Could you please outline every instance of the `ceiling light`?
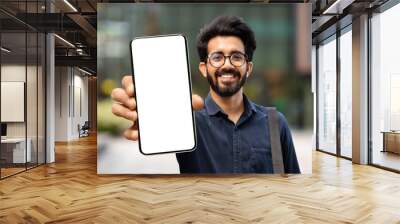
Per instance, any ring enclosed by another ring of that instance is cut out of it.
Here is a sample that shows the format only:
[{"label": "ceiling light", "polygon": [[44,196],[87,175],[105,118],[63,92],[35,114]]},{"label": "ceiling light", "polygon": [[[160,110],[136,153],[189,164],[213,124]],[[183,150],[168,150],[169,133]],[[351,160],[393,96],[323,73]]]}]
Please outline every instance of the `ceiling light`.
[{"label": "ceiling light", "polygon": [[64,1],[73,11],[78,12],[78,10],[69,2],[67,1],[69,0],[64,0]]},{"label": "ceiling light", "polygon": [[12,51],[6,48],[2,47],[1,46],[1,51],[3,51],[7,53],[10,53]]},{"label": "ceiling light", "polygon": [[354,2],[356,0],[337,0],[326,9],[324,11],[322,14],[326,15],[327,14],[342,14],[344,9]]},{"label": "ceiling light", "polygon": [[75,48],[75,45],[74,45],[65,39],[60,36],[56,34],[53,35],[65,43],[73,48]]},{"label": "ceiling light", "polygon": [[89,72],[78,67],[78,71],[79,70],[84,73],[90,76],[93,74]]}]

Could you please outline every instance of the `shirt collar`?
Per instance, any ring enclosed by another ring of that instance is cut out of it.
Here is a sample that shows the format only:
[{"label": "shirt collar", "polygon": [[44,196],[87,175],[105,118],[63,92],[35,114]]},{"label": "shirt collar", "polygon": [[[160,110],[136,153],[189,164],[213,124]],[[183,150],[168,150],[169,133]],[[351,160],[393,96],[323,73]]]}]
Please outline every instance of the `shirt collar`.
[{"label": "shirt collar", "polygon": [[[215,115],[219,112],[226,115],[224,111],[218,106],[212,98],[210,93],[209,93],[205,100],[205,107],[208,114],[209,115]],[[244,112],[245,114],[249,114],[253,111],[254,113],[256,110],[256,109],[253,103],[249,100],[248,99],[245,94],[243,94],[244,108]]]}]

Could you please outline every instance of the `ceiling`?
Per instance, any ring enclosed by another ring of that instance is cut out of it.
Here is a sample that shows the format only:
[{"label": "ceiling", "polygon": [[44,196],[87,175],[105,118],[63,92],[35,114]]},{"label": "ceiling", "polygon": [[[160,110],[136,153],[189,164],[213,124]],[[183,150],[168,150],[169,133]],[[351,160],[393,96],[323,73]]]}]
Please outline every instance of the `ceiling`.
[{"label": "ceiling", "polygon": [[[52,4],[46,6],[46,0],[25,1],[17,0],[0,0],[0,19],[2,32],[16,34],[27,29],[30,31],[49,32],[55,32],[58,36],[55,40],[56,65],[71,66],[79,66],[96,74],[97,36],[97,16],[96,7],[97,3],[116,3],[139,2],[229,2],[240,2],[297,3],[312,3],[312,31],[313,41],[329,33],[325,34],[329,28],[335,25],[339,21],[346,17],[350,17],[366,10],[376,8],[388,0],[306,0],[302,1],[294,0],[269,0],[265,1],[255,0],[250,1],[244,0],[210,0],[204,1],[200,0],[196,1],[178,0],[156,0],[154,1],[146,0],[47,0]],[[332,9],[336,2],[338,2],[333,10],[326,14],[328,8]],[[7,37],[12,39],[12,34],[8,34]],[[330,32],[335,32],[332,27]],[[14,40],[20,40],[17,36]],[[349,20],[351,24],[351,18]]]},{"label": "ceiling", "polygon": [[361,14],[371,12],[389,0],[310,0],[306,2],[312,3],[312,32],[313,44],[317,44],[322,40],[335,33],[336,31],[341,29],[352,23],[352,18]]},{"label": "ceiling", "polygon": [[[96,30],[97,23],[96,8],[97,0],[71,0],[67,1],[61,0],[55,0],[49,1],[51,6],[46,8],[46,1],[36,1],[0,0],[0,16],[3,44],[14,51],[9,56],[10,60],[13,58],[18,59],[20,55],[25,55],[25,31],[28,32],[28,40],[32,38],[29,35],[30,32],[38,33],[49,32],[53,32],[57,35],[55,39],[55,57],[56,66],[78,66],[94,74],[96,73],[96,45],[97,41]],[[27,44],[27,58],[31,58],[28,52],[33,52],[34,46]]]}]

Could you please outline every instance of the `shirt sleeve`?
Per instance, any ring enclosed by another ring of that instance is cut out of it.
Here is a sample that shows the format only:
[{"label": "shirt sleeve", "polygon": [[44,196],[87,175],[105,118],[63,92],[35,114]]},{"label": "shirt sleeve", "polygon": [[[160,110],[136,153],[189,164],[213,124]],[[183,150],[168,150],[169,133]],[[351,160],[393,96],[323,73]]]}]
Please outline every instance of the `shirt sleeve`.
[{"label": "shirt sleeve", "polygon": [[279,117],[280,135],[283,158],[285,174],[286,173],[300,174],[300,170],[292,138],[291,132],[287,123],[286,119],[283,114],[279,112]]}]

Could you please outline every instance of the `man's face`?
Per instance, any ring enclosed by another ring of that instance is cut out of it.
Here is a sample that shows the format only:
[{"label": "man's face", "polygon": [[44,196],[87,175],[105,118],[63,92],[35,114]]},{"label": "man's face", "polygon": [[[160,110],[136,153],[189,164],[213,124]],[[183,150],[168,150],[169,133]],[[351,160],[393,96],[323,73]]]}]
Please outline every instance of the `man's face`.
[{"label": "man's face", "polygon": [[[243,64],[239,63],[234,64],[237,57],[232,57],[233,65],[228,57],[227,57],[221,59],[221,55],[229,56],[233,54],[236,55],[241,55],[245,54],[245,50],[244,45],[240,38],[233,36],[218,36],[209,40],[208,45],[208,56],[206,64],[205,62],[200,63],[199,68],[202,73],[208,80],[212,90],[222,97],[230,97],[240,91],[246,80],[247,74],[251,74],[252,63],[245,60]],[[219,60],[225,60],[215,67],[216,63],[209,61],[214,59],[210,56],[216,53],[220,53]]]}]

